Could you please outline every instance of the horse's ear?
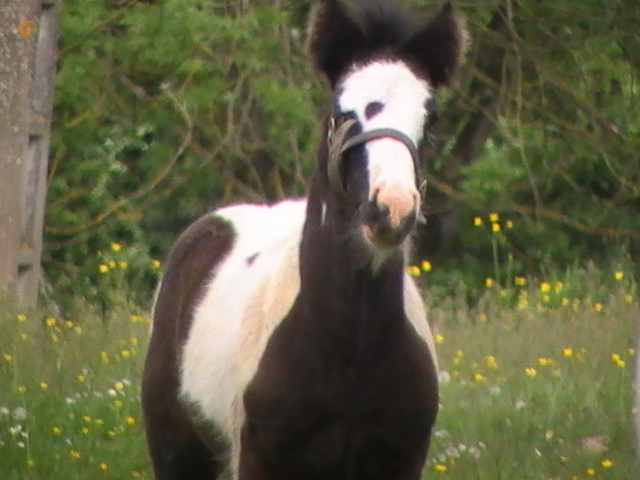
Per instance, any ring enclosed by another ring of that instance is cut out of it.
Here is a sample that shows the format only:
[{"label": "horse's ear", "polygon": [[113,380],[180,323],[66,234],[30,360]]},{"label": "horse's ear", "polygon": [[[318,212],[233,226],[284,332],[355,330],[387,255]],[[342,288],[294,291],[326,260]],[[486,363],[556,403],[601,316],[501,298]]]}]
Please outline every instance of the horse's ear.
[{"label": "horse's ear", "polygon": [[450,84],[457,68],[463,60],[467,44],[467,33],[463,20],[457,16],[449,2],[447,2],[438,14],[422,28],[417,31],[403,47],[402,53],[415,61],[428,72],[433,88]]},{"label": "horse's ear", "polygon": [[322,0],[312,11],[308,27],[308,49],[313,65],[325,75],[333,87],[341,76],[357,57],[366,44],[366,40],[360,28],[352,19],[343,4],[338,0]]}]

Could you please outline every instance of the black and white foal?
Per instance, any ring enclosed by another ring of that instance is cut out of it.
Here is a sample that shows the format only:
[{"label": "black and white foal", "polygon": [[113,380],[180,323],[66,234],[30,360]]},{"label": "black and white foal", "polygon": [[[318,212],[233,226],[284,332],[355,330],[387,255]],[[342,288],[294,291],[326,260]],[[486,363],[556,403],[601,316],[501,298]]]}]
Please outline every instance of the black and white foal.
[{"label": "black and white foal", "polygon": [[368,1],[349,11],[336,0],[322,0],[316,8],[310,24],[310,52],[313,62],[329,79],[334,95],[307,200],[287,201],[272,206],[240,205],[223,208],[199,219],[180,237],[169,257],[154,307],[153,329],[144,373],[142,397],[148,440],[157,480],[214,480],[227,466],[235,480],[419,480],[438,408],[437,368],[433,343],[420,294],[405,269],[409,235],[420,212],[420,147],[434,111],[434,89],[450,82],[464,48],[464,31],[449,5],[422,28],[411,29],[394,2]]}]

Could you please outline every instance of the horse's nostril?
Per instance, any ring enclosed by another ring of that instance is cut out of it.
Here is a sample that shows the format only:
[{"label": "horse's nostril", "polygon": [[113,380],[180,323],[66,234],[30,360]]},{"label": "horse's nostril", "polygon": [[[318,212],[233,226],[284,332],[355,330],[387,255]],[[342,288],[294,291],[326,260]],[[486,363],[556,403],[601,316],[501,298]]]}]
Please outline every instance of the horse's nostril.
[{"label": "horse's nostril", "polygon": [[384,204],[379,204],[376,197],[366,204],[366,208],[364,213],[365,217],[365,223],[371,224],[375,224],[380,223],[388,219],[390,215],[390,210],[388,205]]}]

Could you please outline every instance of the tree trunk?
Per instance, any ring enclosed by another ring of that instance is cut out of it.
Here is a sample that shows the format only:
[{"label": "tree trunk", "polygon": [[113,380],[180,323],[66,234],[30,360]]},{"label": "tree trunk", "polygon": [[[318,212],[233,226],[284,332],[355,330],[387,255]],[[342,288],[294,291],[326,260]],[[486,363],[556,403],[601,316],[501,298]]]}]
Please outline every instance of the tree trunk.
[{"label": "tree trunk", "polygon": [[21,306],[32,306],[36,303],[40,274],[40,264],[50,132],[50,128],[57,43],[58,18],[56,8],[57,0],[6,0],[0,11],[0,288]]},{"label": "tree trunk", "polygon": [[35,22],[33,18],[35,0],[9,0],[0,9],[0,247],[0,289],[11,296],[15,295],[15,282],[18,271],[21,223],[20,198],[21,173],[28,146],[28,105],[31,70],[31,62],[34,44]]}]

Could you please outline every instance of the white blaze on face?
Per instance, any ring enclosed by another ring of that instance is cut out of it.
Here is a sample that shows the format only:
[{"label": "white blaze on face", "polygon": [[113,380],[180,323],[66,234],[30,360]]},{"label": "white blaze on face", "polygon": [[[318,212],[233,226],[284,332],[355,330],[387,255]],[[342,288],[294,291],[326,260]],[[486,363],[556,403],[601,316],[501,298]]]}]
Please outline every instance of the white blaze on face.
[{"label": "white blaze on face", "polygon": [[[337,102],[342,113],[354,112],[364,131],[368,131],[381,128],[391,128],[406,134],[417,146],[422,139],[427,112],[425,108],[426,101],[432,97],[431,90],[427,82],[419,78],[401,61],[382,60],[361,67],[346,76]],[[377,138],[366,143],[368,161],[369,183],[369,199],[377,198],[380,203],[386,203],[390,210],[392,224],[419,207],[419,195],[416,187],[415,168],[410,152],[401,141],[391,138]],[[376,102],[376,109],[369,108],[369,116],[366,108]]]}]

